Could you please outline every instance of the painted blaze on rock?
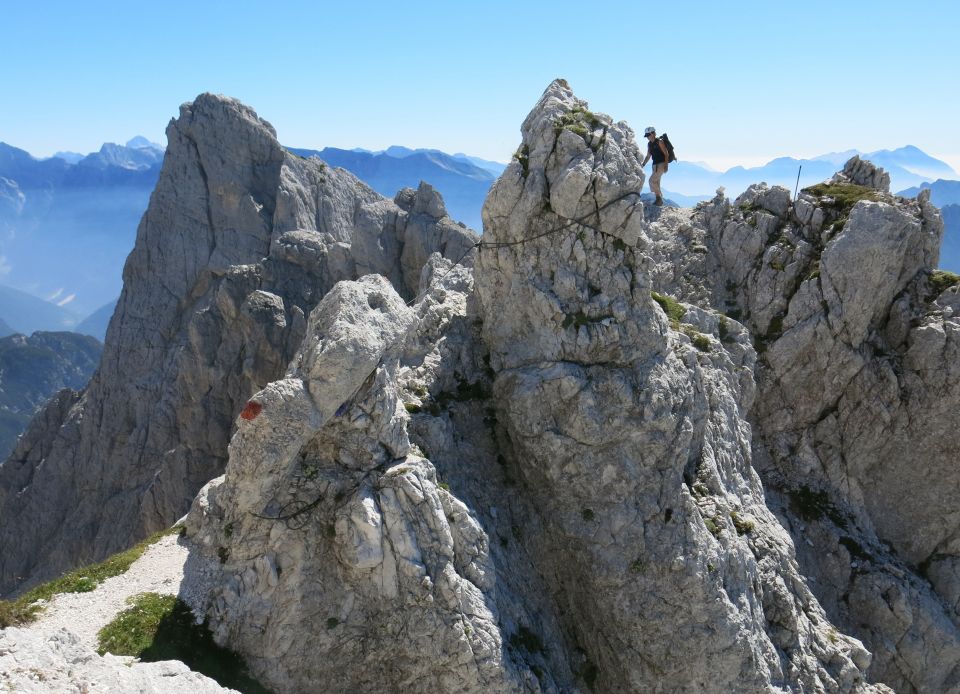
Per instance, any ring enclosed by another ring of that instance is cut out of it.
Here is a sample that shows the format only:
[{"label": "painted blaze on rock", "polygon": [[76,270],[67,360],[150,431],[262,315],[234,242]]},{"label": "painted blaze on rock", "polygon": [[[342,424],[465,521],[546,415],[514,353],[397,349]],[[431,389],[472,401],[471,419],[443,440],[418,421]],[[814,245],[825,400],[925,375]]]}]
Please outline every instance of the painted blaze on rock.
[{"label": "painted blaze on rock", "polygon": [[258,402],[254,400],[249,400],[239,416],[245,420],[250,421],[256,418],[263,410],[263,406]]}]

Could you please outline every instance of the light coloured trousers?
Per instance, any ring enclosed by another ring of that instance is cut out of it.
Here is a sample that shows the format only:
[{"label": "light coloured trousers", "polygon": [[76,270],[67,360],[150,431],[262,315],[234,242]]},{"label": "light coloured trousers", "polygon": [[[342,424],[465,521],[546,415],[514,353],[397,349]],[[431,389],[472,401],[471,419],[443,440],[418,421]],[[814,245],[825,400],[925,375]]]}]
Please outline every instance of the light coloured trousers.
[{"label": "light coloured trousers", "polygon": [[660,181],[668,166],[664,163],[659,164],[654,164],[652,173],[649,180],[649,185],[652,192],[658,197],[662,198],[662,194],[660,186]]}]

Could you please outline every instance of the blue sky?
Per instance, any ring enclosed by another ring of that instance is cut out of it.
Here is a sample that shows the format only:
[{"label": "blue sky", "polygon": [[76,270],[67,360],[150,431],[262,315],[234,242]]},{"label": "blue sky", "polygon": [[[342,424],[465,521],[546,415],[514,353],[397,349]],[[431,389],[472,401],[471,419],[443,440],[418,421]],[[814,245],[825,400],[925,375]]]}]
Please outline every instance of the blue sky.
[{"label": "blue sky", "polygon": [[504,161],[517,148],[521,120],[553,77],[564,77],[593,108],[629,122],[636,131],[650,124],[669,133],[681,157],[722,166],[759,163],[778,155],[807,156],[853,148],[866,151],[914,144],[960,169],[960,84],[957,30],[960,25],[960,2],[920,0],[908,8],[902,1],[712,2],[502,2],[283,2],[221,1],[142,3],[88,2],[3,2],[0,38],[6,65],[0,114],[0,139],[43,156],[58,150],[93,151],[104,141],[123,141],[139,133],[164,143],[164,127],[183,102],[206,90],[237,96],[274,124],[284,144],[318,148],[325,146],[381,148],[394,144],[459,151]]}]

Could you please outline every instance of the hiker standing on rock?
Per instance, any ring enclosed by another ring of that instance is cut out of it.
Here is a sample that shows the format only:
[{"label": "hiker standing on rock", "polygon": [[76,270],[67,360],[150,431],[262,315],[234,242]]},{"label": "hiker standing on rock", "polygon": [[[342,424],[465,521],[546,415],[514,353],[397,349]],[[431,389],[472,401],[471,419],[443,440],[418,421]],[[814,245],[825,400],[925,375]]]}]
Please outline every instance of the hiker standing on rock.
[{"label": "hiker standing on rock", "polygon": [[656,196],[654,205],[663,206],[662,192],[660,186],[660,179],[668,169],[669,153],[663,141],[657,137],[655,127],[646,127],[644,134],[648,141],[648,149],[647,154],[640,167],[645,167],[648,160],[653,159],[653,171],[649,180],[650,189]]}]

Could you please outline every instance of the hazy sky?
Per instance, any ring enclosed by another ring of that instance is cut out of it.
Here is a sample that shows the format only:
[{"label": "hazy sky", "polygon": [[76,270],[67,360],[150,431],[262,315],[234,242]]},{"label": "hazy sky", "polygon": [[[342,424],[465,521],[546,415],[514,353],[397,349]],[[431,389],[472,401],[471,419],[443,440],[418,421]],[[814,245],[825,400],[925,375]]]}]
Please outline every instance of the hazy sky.
[{"label": "hazy sky", "polygon": [[650,124],[669,133],[682,159],[706,161],[716,166],[759,163],[778,155],[807,156],[854,148],[866,151],[913,144],[960,169],[960,76],[960,4],[953,0],[901,1],[709,2],[499,2],[268,2],[203,0],[148,3],[110,2],[0,2],[0,44],[5,60],[0,106],[0,139],[43,156],[58,150],[94,151],[105,141],[124,141],[139,133],[165,144],[164,128],[181,103],[206,90],[237,96],[274,124],[284,145],[307,147],[430,147],[506,161],[519,143],[519,124],[553,77],[564,77],[591,108],[628,121],[636,131]]}]

